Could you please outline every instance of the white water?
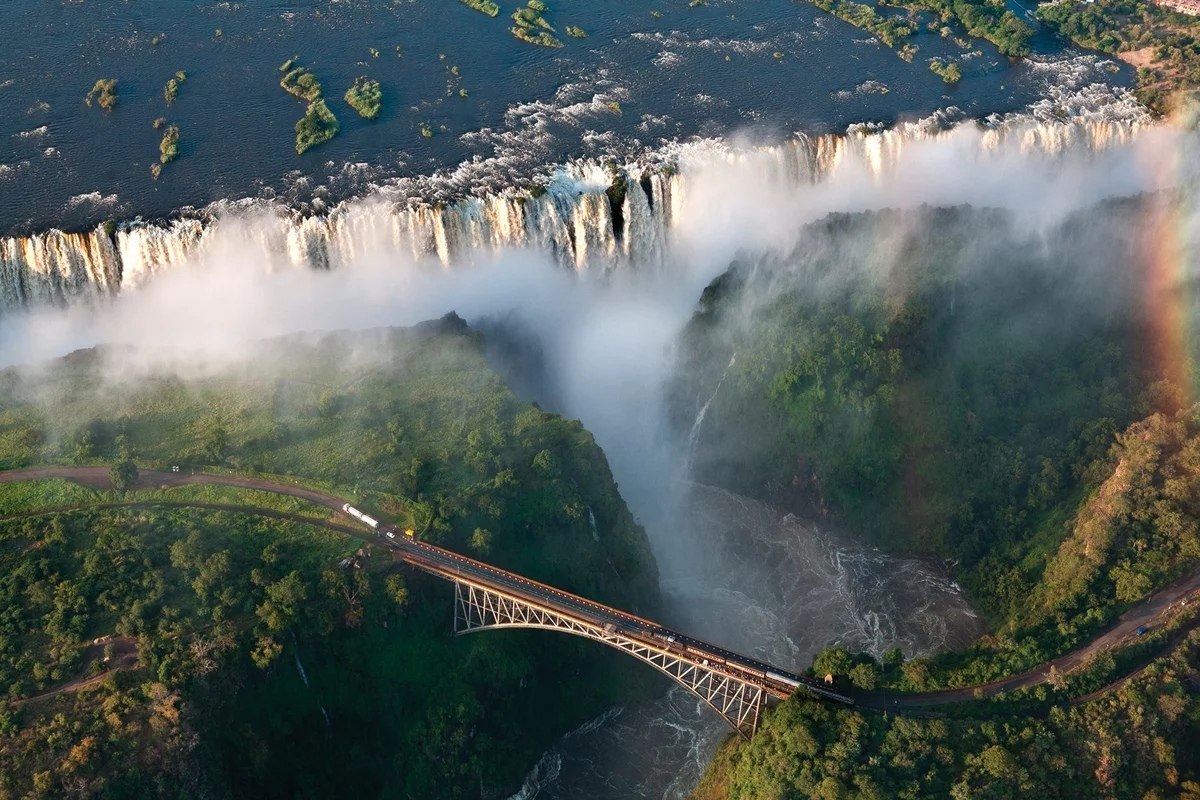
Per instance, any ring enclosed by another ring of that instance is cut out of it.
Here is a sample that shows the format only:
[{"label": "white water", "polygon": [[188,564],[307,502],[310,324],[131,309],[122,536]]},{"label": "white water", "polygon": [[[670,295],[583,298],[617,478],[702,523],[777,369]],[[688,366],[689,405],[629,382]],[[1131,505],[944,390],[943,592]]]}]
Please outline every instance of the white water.
[{"label": "white water", "polygon": [[730,370],[736,362],[736,352],[731,358],[711,394],[701,407],[697,414],[688,436],[686,448],[686,453],[683,466],[683,474],[687,475],[691,474],[691,469],[695,448],[698,442],[703,423],[709,408],[719,392]]},{"label": "white water", "polygon": [[[773,146],[746,150],[733,141],[708,140],[666,146],[620,168],[628,180],[618,226],[605,190],[612,182],[610,171],[595,161],[572,162],[541,180],[547,191],[537,199],[524,192],[486,194],[443,207],[417,204],[391,190],[341,204],[326,215],[302,217],[280,205],[260,200],[217,203],[195,216],[166,222],[123,221],[110,235],[102,226],[84,233],[45,232],[33,236],[0,238],[0,317],[22,307],[90,303],[148,285],[159,274],[236,255],[266,272],[345,269],[386,252],[394,262],[411,264],[431,259],[445,268],[459,268],[517,248],[537,249],[565,269],[578,272],[660,268],[670,257],[680,229],[703,245],[703,226],[715,223],[718,234],[746,213],[774,215],[796,209],[794,202],[774,208],[755,202],[755,196],[820,184],[838,188],[821,203],[830,211],[852,198],[860,206],[864,192],[877,192],[880,205],[895,201],[905,183],[904,201],[946,202],[984,198],[1008,179],[1004,164],[1014,160],[1035,163],[1073,154],[1123,153],[1148,127],[1144,112],[1122,99],[1099,102],[1087,90],[1053,99],[1023,116],[951,125],[944,115],[883,130],[857,125],[842,135],[804,136]],[[1100,182],[1111,191],[1115,177],[1129,173],[1127,152],[1103,172],[1075,163],[1050,192],[1068,206],[1078,204]],[[712,181],[693,181],[694,175],[723,173],[754,177],[718,187],[725,197],[712,197]],[[951,160],[969,164],[962,176],[939,176]],[[920,171],[923,181],[906,181],[905,172]]]},{"label": "white water", "polygon": [[[879,656],[897,646],[912,658],[966,645],[983,630],[981,624],[956,587],[940,569],[918,560],[893,557],[860,545],[747,498],[714,487],[687,485],[679,487],[685,498],[676,528],[686,532],[687,551],[704,557],[663,562],[661,581],[673,623],[688,631],[792,670],[803,671],[815,652],[831,642]],[[638,797],[682,799],[691,791],[729,729],[696,697],[677,687],[652,703],[610,711],[584,732],[576,731],[546,754],[513,800],[587,797],[598,800]]]},{"label": "white water", "polygon": [[[306,688],[311,688],[308,676],[297,651],[294,654],[294,662],[300,677]],[[323,705],[318,705],[323,716],[327,732],[332,731],[331,721],[326,709]]]},{"label": "white water", "polygon": [[[597,163],[570,164],[551,177],[545,196],[491,195],[444,208],[413,207],[385,193],[345,204],[324,217],[299,218],[281,207],[259,203],[225,203],[190,221],[121,224],[110,243],[103,231],[74,235],[51,233],[0,242],[0,363],[33,360],[103,340],[156,341],[201,349],[217,340],[224,347],[295,330],[413,323],[457,309],[469,322],[515,314],[542,345],[561,410],[582,420],[605,450],[626,501],[645,524],[663,580],[668,624],[798,670],[814,650],[833,640],[878,653],[896,644],[912,655],[962,643],[974,624],[954,585],[926,564],[885,558],[726,493],[688,487],[677,473],[683,444],[664,437],[662,382],[671,367],[671,349],[704,286],[740,252],[789,251],[804,239],[804,224],[832,212],[967,203],[999,206],[1035,228],[1108,197],[1170,187],[1196,169],[1196,134],[1172,127],[1151,127],[1139,114],[1085,109],[1061,122],[1056,107],[1020,118],[945,128],[930,121],[880,132],[862,126],[840,137],[801,138],[773,147],[745,149],[730,141],[671,146],[646,163],[625,165],[630,179],[618,229],[604,191],[610,176]],[[679,797],[687,792],[724,731],[691,697],[675,691],[658,704],[613,715],[589,732],[573,736],[546,758],[524,796],[605,796]],[[21,307],[66,306],[74,311],[22,314]]]}]

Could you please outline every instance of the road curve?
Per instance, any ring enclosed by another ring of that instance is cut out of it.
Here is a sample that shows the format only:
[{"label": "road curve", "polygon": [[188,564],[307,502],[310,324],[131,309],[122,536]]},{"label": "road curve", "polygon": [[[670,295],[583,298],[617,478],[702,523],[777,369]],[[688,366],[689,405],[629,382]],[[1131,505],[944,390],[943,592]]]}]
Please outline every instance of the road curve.
[{"label": "road curve", "polygon": [[[133,488],[140,489],[169,488],[188,485],[218,485],[257,490],[300,498],[339,512],[345,501],[332,495],[309,489],[264,479],[233,475],[219,475],[203,473],[170,472],[151,470],[140,470],[138,479]],[[44,479],[65,479],[99,489],[113,489],[109,467],[38,467],[0,472],[0,483],[8,483]]]},{"label": "road curve", "polygon": [[[920,693],[872,693],[855,695],[860,705],[885,710],[900,708],[915,708],[960,703],[1036,686],[1047,682],[1052,667],[1063,675],[1077,668],[1095,656],[1135,636],[1137,631],[1144,626],[1156,629],[1187,606],[1200,600],[1200,571],[1176,581],[1121,615],[1115,622],[1085,645],[1022,673],[982,684]],[[1188,624],[1186,631],[1200,624],[1200,617]]]},{"label": "road curve", "polygon": [[[1022,673],[982,684],[920,693],[857,693],[853,699],[862,706],[881,710],[912,709],[966,702],[1047,683],[1051,668],[1064,675],[1100,653],[1132,637],[1140,627],[1160,625],[1189,603],[1200,600],[1200,575],[1199,571],[1177,581],[1126,612],[1103,632],[1083,646]],[[189,485],[218,485],[262,491],[294,497],[340,512],[345,500],[326,493],[265,479],[241,476],[141,470],[135,488],[143,489],[168,488]],[[112,489],[110,470],[105,467],[38,467],[0,472],[0,484],[43,479],[65,479],[99,489]],[[270,510],[194,502],[143,502],[109,504],[113,505],[149,505],[211,508],[215,510],[239,511],[321,525],[320,521]],[[363,538],[363,531],[326,521],[326,527]],[[523,579],[531,586],[568,596],[560,590]],[[447,556],[459,561],[474,561],[444,550]],[[575,598],[590,606],[600,606],[582,598]],[[418,545],[421,549],[442,550],[428,545]],[[1200,625],[1199,617],[1187,629]],[[712,648],[725,656],[727,651]],[[816,682],[802,679],[808,686]],[[502,571],[483,564],[490,570]]]}]

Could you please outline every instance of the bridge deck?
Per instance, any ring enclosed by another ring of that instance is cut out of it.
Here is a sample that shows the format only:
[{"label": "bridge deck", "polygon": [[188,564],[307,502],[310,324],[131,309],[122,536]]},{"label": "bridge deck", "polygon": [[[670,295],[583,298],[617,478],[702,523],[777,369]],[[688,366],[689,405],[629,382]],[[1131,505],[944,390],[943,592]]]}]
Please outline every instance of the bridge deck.
[{"label": "bridge deck", "polygon": [[425,571],[450,580],[466,579],[485,588],[500,590],[521,600],[587,623],[603,626],[611,625],[617,632],[679,657],[720,669],[741,680],[762,687],[764,691],[780,699],[788,698],[799,685],[824,697],[852,705],[854,700],[830,690],[817,681],[785,671],[760,660],[748,657],[667,628],[655,622],[553,587],[434,545],[405,537],[401,534],[394,540],[382,539],[398,551],[406,562]]}]

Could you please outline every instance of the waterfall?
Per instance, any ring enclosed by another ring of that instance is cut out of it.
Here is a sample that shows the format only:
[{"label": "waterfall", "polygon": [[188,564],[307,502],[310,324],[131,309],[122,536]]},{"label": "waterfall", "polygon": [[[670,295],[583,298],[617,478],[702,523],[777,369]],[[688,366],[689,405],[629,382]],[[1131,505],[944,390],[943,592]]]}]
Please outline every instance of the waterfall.
[{"label": "waterfall", "polygon": [[695,448],[697,444],[702,426],[708,410],[711,404],[716,397],[730,370],[736,362],[736,353],[734,353],[710,396],[700,409],[690,430],[687,442],[683,471],[685,477],[690,475]]},{"label": "waterfall", "polygon": [[[192,216],[168,221],[106,223],[89,232],[71,233],[53,230],[28,236],[0,238],[0,316],[24,308],[100,302],[120,292],[139,289],[161,273],[211,258],[244,259],[255,268],[270,271],[294,269],[339,270],[373,254],[417,262],[428,260],[448,268],[506,249],[529,248],[544,253],[568,271],[608,271],[636,264],[639,269],[652,269],[664,260],[673,226],[688,216],[688,170],[714,164],[735,166],[753,159],[766,181],[786,187],[815,184],[849,168],[878,179],[897,167],[907,150],[943,138],[953,146],[974,148],[980,160],[1002,153],[1057,155],[1069,150],[1098,151],[1130,143],[1148,122],[1144,115],[1099,115],[1076,109],[1067,114],[1062,101],[1014,118],[948,125],[940,118],[886,128],[858,124],[843,134],[800,135],[779,144],[743,150],[720,140],[670,144],[624,166],[584,159],[564,165],[542,180],[537,191],[516,190],[463,199],[446,205],[421,204],[383,188],[363,198],[343,202],[324,215],[306,217],[276,202],[247,200],[217,203]],[[607,192],[618,175],[626,192],[620,206]]]},{"label": "waterfall", "polygon": [[[311,690],[311,688],[307,674],[299,656],[298,651],[294,651],[294,662],[300,677],[305,686]],[[324,708],[323,704],[319,704],[319,708],[323,716],[327,732],[332,732],[331,721],[326,709]],[[293,640],[295,639],[293,634]]]}]

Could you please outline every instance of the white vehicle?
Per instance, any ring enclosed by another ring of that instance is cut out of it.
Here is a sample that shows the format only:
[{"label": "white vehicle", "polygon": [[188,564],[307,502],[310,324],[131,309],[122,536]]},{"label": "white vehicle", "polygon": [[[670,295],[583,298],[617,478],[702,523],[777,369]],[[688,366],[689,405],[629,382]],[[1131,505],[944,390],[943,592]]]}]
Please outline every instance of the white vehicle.
[{"label": "white vehicle", "polygon": [[348,504],[344,504],[342,508],[343,512],[347,513],[373,529],[377,528],[379,524],[378,520],[374,519]]},{"label": "white vehicle", "polygon": [[765,673],[768,678],[796,687],[802,686],[801,684],[795,680],[786,676],[770,671]]}]

